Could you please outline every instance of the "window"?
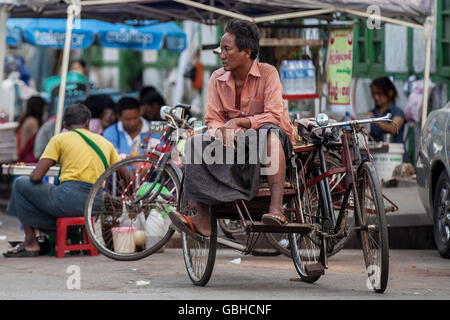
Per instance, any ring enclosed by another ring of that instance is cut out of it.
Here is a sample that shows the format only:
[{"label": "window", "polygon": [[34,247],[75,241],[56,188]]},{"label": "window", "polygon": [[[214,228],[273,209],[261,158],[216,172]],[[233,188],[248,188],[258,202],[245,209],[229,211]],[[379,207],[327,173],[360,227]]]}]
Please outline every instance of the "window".
[{"label": "window", "polygon": [[354,46],[354,68],[356,72],[365,74],[380,73],[384,72],[385,51],[384,42],[384,33],[385,29],[383,25],[380,29],[368,29],[365,24],[365,20],[360,20],[360,22],[355,25],[354,34],[355,41]]},{"label": "window", "polygon": [[448,77],[450,76],[450,0],[439,0],[438,3],[438,22],[437,26],[438,46],[438,61],[439,69],[442,75]]}]

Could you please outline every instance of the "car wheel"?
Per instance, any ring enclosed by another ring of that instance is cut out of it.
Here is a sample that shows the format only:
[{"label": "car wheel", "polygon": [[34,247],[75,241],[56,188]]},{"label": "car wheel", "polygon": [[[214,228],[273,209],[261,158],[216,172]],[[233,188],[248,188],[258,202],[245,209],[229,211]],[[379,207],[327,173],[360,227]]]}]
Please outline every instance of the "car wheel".
[{"label": "car wheel", "polygon": [[436,191],[434,197],[433,209],[434,219],[434,235],[435,243],[439,252],[441,256],[445,258],[450,259],[450,183],[449,178],[445,170],[440,176],[437,183],[436,187]]}]

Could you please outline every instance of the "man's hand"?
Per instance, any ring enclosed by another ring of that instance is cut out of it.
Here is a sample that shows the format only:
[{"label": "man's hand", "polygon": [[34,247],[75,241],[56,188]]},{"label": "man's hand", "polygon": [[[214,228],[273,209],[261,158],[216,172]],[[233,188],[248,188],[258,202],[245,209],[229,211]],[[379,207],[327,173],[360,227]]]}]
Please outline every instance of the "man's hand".
[{"label": "man's hand", "polygon": [[[235,118],[230,120],[221,127],[220,127],[216,130],[219,130],[223,140],[224,145],[227,146],[234,146],[235,136],[236,138],[236,132],[239,130],[245,130],[250,128],[251,126],[250,120],[246,118]],[[217,137],[217,132],[216,135]]]}]

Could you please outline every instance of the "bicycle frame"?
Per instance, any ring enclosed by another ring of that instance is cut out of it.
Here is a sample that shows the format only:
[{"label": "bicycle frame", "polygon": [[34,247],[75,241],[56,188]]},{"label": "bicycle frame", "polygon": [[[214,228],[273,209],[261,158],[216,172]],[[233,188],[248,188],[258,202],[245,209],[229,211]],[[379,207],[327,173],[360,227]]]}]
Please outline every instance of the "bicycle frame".
[{"label": "bicycle frame", "polygon": [[[146,199],[153,191],[157,184],[153,184],[145,194],[136,199],[136,195],[142,185],[147,179],[150,173],[151,173],[150,179],[156,173],[154,180],[158,181],[170,157],[173,145],[176,143],[172,138],[172,134],[177,128],[173,126],[169,125],[163,134],[157,146],[147,152],[147,157],[127,186],[120,196],[126,204],[136,203],[144,199],[150,202],[156,198],[162,189],[162,185],[160,185],[160,190],[153,194],[151,198]],[[127,193],[141,173],[144,168],[148,170],[142,179],[138,182],[138,186],[130,196],[127,196]],[[158,161],[154,167],[150,161],[151,158],[158,158]]]}]

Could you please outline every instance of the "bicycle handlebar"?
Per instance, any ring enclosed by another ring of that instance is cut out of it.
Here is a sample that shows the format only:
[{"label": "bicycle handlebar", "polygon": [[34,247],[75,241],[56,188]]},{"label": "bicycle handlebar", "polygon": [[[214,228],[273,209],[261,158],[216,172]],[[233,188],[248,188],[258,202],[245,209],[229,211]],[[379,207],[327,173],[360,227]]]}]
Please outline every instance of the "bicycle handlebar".
[{"label": "bicycle handlebar", "polygon": [[313,129],[313,131],[321,129],[325,129],[329,128],[338,127],[349,126],[353,127],[357,125],[373,123],[378,122],[392,122],[392,113],[391,115],[390,113],[383,117],[366,119],[358,120],[353,120],[342,122],[340,122],[329,124],[325,126],[319,126]]}]

